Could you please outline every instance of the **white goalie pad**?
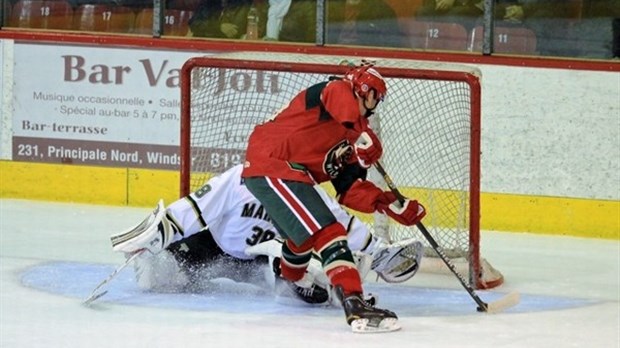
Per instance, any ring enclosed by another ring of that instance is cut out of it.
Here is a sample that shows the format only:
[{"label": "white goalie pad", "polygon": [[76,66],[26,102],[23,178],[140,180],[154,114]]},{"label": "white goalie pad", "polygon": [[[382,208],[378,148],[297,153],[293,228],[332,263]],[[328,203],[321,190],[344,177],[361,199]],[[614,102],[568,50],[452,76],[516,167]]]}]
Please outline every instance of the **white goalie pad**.
[{"label": "white goalie pad", "polygon": [[282,241],[275,239],[267,241],[250,246],[245,249],[245,254],[252,256],[259,256],[259,255],[271,257],[272,258],[281,257]]},{"label": "white goalie pad", "polygon": [[[311,259],[305,274],[303,278],[295,283],[300,286],[304,287],[308,287],[313,283],[314,283],[324,288],[329,288],[330,283],[329,280],[323,271],[322,265],[320,261],[313,257]],[[281,258],[282,242],[276,239],[272,240],[257,244],[249,247],[245,249],[246,254],[255,256],[262,255],[269,257],[269,264],[273,264],[273,258]]]},{"label": "white goalie pad", "polygon": [[175,258],[170,252],[164,250],[156,255],[148,251],[143,252],[135,259],[133,263],[137,285],[141,290],[164,292],[172,292],[179,291],[189,284],[189,277],[182,270]]},{"label": "white goalie pad", "polygon": [[362,280],[366,277],[369,272],[370,272],[373,260],[372,256],[366,253],[359,251],[354,251],[353,254],[354,260],[359,273]]}]

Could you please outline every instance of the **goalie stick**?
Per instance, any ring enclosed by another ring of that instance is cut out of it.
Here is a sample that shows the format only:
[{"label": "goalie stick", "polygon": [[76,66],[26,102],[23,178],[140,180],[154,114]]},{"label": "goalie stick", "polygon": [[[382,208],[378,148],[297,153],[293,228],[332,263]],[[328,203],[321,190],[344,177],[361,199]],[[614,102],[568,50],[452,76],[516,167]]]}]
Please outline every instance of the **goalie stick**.
[{"label": "goalie stick", "polygon": [[109,291],[105,290],[98,293],[98,290],[108,283],[114,278],[137,257],[143,253],[147,249],[139,250],[126,259],[125,262],[118,267],[105,279],[96,286],[92,291],[89,297],[85,299],[82,303],[87,306],[88,306],[98,299],[105,295]]},{"label": "goalie stick", "polygon": [[[418,222],[416,226],[420,231],[435,251],[450,270],[457,278],[468,293],[478,306],[476,310],[480,312],[495,313],[500,312],[506,309],[514,306],[518,304],[520,300],[520,296],[518,292],[512,292],[499,299],[499,300],[487,303],[482,300],[464,278],[456,269],[454,265],[446,255],[442,247],[434,239],[422,222]],[[377,170],[383,178],[389,188],[396,196],[401,204],[407,199],[402,195],[380,162],[377,161],[374,165]]]}]

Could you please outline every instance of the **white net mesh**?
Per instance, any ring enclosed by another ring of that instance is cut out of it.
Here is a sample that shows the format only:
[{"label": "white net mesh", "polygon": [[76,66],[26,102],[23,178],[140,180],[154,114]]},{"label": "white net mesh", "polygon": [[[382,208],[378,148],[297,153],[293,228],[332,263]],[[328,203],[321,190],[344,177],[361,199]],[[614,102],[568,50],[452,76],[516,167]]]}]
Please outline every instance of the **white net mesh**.
[{"label": "white net mesh", "polygon": [[[428,213],[423,222],[449,257],[467,260],[479,279],[483,276],[479,264],[478,198],[479,134],[479,95],[471,87],[478,88],[479,71],[471,68],[442,64],[419,63],[403,60],[375,59],[374,63],[386,79],[388,87],[387,97],[371,120],[384,145],[383,165],[406,197],[418,199],[427,209]],[[190,168],[187,172],[190,192],[197,189],[209,178],[243,161],[248,138],[255,125],[272,116],[301,90],[348,69],[340,64],[344,61],[360,63],[360,59],[329,56],[246,52],[214,56],[218,64],[206,57],[193,59],[192,67],[183,78],[191,78],[188,100],[190,107],[186,116],[190,121],[188,139]],[[426,242],[416,229],[399,226],[377,213],[375,217],[357,214],[378,234],[388,233],[392,241],[414,237]],[[371,172],[370,179],[382,185],[380,174]],[[429,248],[428,256],[435,256],[434,252]]]}]

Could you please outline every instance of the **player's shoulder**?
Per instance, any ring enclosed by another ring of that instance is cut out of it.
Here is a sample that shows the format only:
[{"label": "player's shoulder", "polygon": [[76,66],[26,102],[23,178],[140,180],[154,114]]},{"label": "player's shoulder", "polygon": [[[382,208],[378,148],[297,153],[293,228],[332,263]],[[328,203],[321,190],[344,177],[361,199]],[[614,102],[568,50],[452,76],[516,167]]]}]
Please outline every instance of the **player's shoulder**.
[{"label": "player's shoulder", "polygon": [[351,100],[355,100],[353,93],[353,89],[350,82],[345,80],[330,80],[327,84],[323,90],[323,96],[332,96],[337,99],[344,100],[350,99]]},{"label": "player's shoulder", "polygon": [[322,92],[322,98],[324,102],[329,98],[331,98],[339,103],[345,103],[348,101],[353,101],[355,100],[351,85],[348,81],[340,79],[336,79],[328,82]]},{"label": "player's shoulder", "polygon": [[241,175],[243,167],[239,164],[232,167],[220,174],[211,178],[208,183],[213,187],[218,187],[226,190],[227,189],[236,187],[241,185],[242,181]]},{"label": "player's shoulder", "polygon": [[243,166],[242,164],[238,164],[230,168],[223,173],[222,172],[221,177],[228,181],[232,182],[236,184],[240,184],[241,182],[241,174],[243,170]]},{"label": "player's shoulder", "polygon": [[352,86],[350,82],[346,80],[338,78],[331,78],[327,83],[325,87],[325,89],[346,91],[348,92],[352,91]]},{"label": "player's shoulder", "polygon": [[340,123],[357,123],[360,117],[358,103],[349,82],[344,80],[333,80],[328,83],[321,96],[321,100],[327,112]]}]

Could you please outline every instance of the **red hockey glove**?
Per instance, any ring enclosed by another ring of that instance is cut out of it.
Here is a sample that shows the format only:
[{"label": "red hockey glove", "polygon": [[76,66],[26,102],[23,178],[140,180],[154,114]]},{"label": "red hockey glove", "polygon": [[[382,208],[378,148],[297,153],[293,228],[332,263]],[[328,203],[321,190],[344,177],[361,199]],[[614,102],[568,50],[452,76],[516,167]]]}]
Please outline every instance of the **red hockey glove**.
[{"label": "red hockey glove", "polygon": [[364,213],[372,213],[376,211],[379,205],[380,206],[386,207],[397,198],[386,197],[384,192],[378,187],[371,182],[358,179],[352,185],[346,192],[339,197],[339,203],[344,205],[349,208]]},{"label": "red hockey glove", "polygon": [[381,156],[383,151],[382,146],[380,141],[374,132],[368,127],[360,136],[355,145],[355,151],[359,162],[361,166],[365,168],[369,168],[373,164],[379,160]]},{"label": "red hockey glove", "polygon": [[416,224],[421,221],[426,214],[425,208],[415,200],[406,199],[401,205],[394,194],[390,192],[385,192],[386,199],[394,199],[389,205],[379,204],[378,203],[377,210],[386,214],[401,224],[407,226],[411,226]]}]

